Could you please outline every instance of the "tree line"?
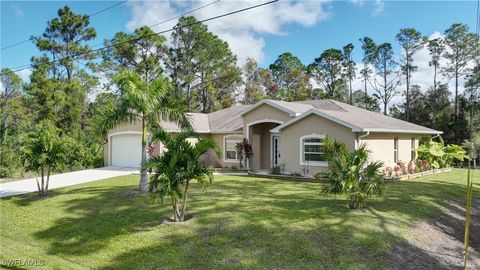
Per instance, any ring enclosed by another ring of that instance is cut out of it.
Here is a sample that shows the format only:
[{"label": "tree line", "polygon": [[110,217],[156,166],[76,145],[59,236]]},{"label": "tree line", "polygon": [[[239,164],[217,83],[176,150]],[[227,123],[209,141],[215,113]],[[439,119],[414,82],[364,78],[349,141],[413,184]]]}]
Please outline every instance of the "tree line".
[{"label": "tree line", "polygon": [[[57,16],[48,22],[43,34],[32,40],[42,55],[31,57],[31,73],[29,83],[23,82],[11,69],[2,69],[0,78],[2,83],[0,129],[0,177],[16,174],[27,166],[20,153],[25,141],[46,130],[60,138],[68,138],[69,148],[75,148],[75,157],[64,164],[55,164],[54,169],[61,170],[101,166],[103,162],[103,146],[106,130],[99,127],[110,109],[121,104],[122,87],[118,87],[117,75],[126,72],[135,73],[142,84],[147,85],[159,80],[167,81],[171,88],[164,100],[175,100],[184,111],[207,113],[239,104],[252,104],[264,98],[289,101],[330,98],[444,131],[445,141],[459,143],[480,130],[479,101],[480,68],[471,64],[478,60],[478,37],[463,24],[454,24],[444,32],[444,37],[430,40],[413,28],[402,28],[395,37],[402,49],[398,63],[391,42],[379,43],[368,37],[360,38],[362,57],[361,67],[357,67],[352,55],[356,47],[350,43],[341,48],[326,49],[309,64],[302,63],[299,58],[289,52],[283,53],[268,67],[261,67],[251,57],[239,66],[236,56],[226,43],[193,17],[180,17],[168,40],[144,25],[132,33],[118,32],[110,39],[104,40],[102,49],[92,48],[89,44],[98,37],[95,28],[90,25],[89,16],[76,13],[66,6],[58,10]],[[412,83],[417,67],[414,62],[414,56],[421,48],[427,48],[431,56],[430,65],[434,73],[430,89],[423,89]],[[355,88],[353,83],[356,78],[362,79],[363,89]],[[466,78],[465,91],[459,93],[461,78]],[[455,83],[453,89],[449,89],[448,83],[452,79]],[[401,99],[400,103],[392,104],[395,97]],[[442,80],[440,74],[448,79]]]}]

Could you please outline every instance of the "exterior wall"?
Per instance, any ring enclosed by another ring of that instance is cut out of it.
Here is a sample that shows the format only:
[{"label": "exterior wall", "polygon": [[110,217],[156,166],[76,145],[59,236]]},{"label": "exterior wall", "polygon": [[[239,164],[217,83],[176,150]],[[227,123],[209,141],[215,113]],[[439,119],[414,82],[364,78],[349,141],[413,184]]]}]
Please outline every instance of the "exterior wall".
[{"label": "exterior wall", "polygon": [[106,142],[105,144],[104,142],[103,149],[104,156],[103,163],[104,161],[103,165],[106,166],[110,166],[111,164],[110,162],[108,152],[109,154],[109,146],[110,142]]},{"label": "exterior wall", "polygon": [[274,123],[260,123],[250,127],[251,130],[250,139],[252,145],[253,155],[250,166],[251,168],[256,170],[263,169],[267,169],[271,167],[271,135],[270,130],[279,125],[280,124]]},{"label": "exterior wall", "polygon": [[[348,128],[317,115],[310,115],[293,124],[282,129],[280,133],[280,153],[281,155],[280,162],[285,163],[285,170],[289,172],[299,172],[303,173],[304,166],[300,164],[300,153],[301,149],[300,142],[300,138],[303,136],[312,134],[323,135],[336,139],[345,143],[350,151],[355,149],[356,135]],[[325,170],[327,166],[308,166],[308,175],[313,175],[320,170]]]},{"label": "exterior wall", "polygon": [[120,125],[109,131],[109,134],[120,132],[131,131],[142,131],[141,121],[136,121],[132,123],[127,123],[123,125]]},{"label": "exterior wall", "polygon": [[257,170],[269,168],[271,164],[270,156],[271,138],[270,129],[293,118],[292,116],[285,112],[267,104],[263,104],[255,109],[243,115],[243,136],[249,139],[250,143],[252,144],[253,156],[250,161],[250,168]]},{"label": "exterior wall", "polygon": [[243,115],[243,127],[244,137],[248,137],[248,125],[251,123],[263,121],[266,122],[272,122],[268,120],[274,120],[282,122],[285,122],[293,118],[292,116],[285,112],[271,106],[267,104],[263,104],[255,109]]},{"label": "exterior wall", "polygon": [[411,139],[414,138],[415,140],[415,144],[414,148],[417,148],[419,144],[419,139],[421,136],[413,134],[405,134],[383,133],[371,133],[366,137],[360,140],[360,143],[366,143],[368,149],[371,151],[370,156],[370,161],[376,161],[378,160],[383,162],[385,166],[394,166],[394,138],[398,137],[398,160],[407,163],[411,160]]},{"label": "exterior wall", "polygon": [[[225,147],[224,142],[224,138],[227,136],[234,136],[238,137],[238,139],[242,140],[243,138],[242,134],[234,133],[226,133],[224,134],[220,133],[216,133],[218,134],[209,134],[208,137],[209,138],[215,141],[219,146],[222,152],[222,157],[217,157],[215,152],[211,151],[213,152],[208,153],[209,157],[209,160],[216,161],[217,161],[222,164],[223,164],[223,167],[230,167],[234,166],[238,168],[239,166],[239,162],[226,162],[225,160],[224,151]],[[212,166],[214,166],[213,163]]]}]

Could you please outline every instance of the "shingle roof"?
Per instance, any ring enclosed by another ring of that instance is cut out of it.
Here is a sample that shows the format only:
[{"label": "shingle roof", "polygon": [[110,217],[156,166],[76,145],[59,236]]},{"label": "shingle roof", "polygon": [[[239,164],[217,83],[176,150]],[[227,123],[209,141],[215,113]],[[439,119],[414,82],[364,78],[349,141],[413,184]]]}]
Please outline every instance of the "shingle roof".
[{"label": "shingle roof", "polygon": [[[199,133],[224,132],[241,132],[243,127],[242,119],[240,115],[242,111],[251,106],[249,105],[240,105],[229,108],[206,114],[207,113],[188,113],[189,118],[191,123],[194,130]],[[164,122],[163,127],[168,131],[177,132],[181,130],[176,123],[168,122]]]},{"label": "shingle roof", "polygon": [[[369,111],[361,108],[337,101],[328,99],[321,100],[310,100],[295,102],[290,102],[271,100],[263,100],[254,105],[240,105],[207,114],[201,113],[189,113],[192,125],[196,132],[203,133],[242,132],[243,126],[242,115],[262,104],[268,104],[285,111],[291,114],[294,118],[279,126],[273,130],[278,131],[310,114],[314,113],[330,120],[351,128],[355,132],[369,131],[376,132],[410,133],[427,134],[438,134],[442,132],[394,118],[378,113]],[[175,123],[165,123],[164,127],[170,131],[181,131]]]},{"label": "shingle roof", "polygon": [[243,121],[241,115],[242,112],[250,107],[252,105],[239,105],[229,108],[225,109],[208,114],[210,129],[213,132],[242,131],[243,127]]},{"label": "shingle roof", "polygon": [[408,130],[412,130],[425,132],[440,133],[438,131],[422,126],[398,119],[378,113],[367,110],[341,102],[330,100],[331,102],[336,104],[345,110],[345,112],[335,111],[331,111],[323,110],[323,111],[350,123],[363,129],[375,130],[376,129],[391,130],[389,129],[395,130],[399,129]]},{"label": "shingle roof", "polygon": [[300,114],[307,111],[313,107],[311,105],[298,102],[291,102],[272,100],[268,100],[271,102],[278,105],[288,109],[296,113],[296,114]]},{"label": "shingle roof", "polygon": [[328,119],[348,127],[352,128],[352,131],[357,132],[363,131],[382,132],[407,133],[432,134],[438,134],[442,132],[408,122],[364,109],[334,100],[327,99],[325,100],[311,100],[303,101],[300,103],[311,105],[310,109],[293,119],[276,128],[277,131],[299,120],[308,115],[314,113]]}]

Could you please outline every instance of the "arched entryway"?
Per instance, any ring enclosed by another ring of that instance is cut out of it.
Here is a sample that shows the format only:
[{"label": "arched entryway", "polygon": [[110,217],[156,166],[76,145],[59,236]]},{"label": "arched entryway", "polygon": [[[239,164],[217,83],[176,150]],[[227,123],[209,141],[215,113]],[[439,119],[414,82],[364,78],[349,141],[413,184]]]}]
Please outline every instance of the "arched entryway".
[{"label": "arched entryway", "polygon": [[271,132],[272,129],[283,123],[282,121],[271,119],[265,119],[252,122],[246,125],[246,136],[252,146],[253,156],[249,161],[248,168],[256,170],[266,170],[270,168],[274,165],[278,165],[280,161],[281,155],[279,151],[280,147],[280,135]]}]

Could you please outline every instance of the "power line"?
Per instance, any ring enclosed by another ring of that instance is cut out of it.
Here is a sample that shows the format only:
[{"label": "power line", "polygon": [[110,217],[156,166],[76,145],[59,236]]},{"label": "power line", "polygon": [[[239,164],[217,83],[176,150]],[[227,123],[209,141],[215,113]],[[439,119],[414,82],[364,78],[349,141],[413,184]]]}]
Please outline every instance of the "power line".
[{"label": "power line", "polygon": [[111,9],[122,4],[126,3],[129,0],[124,0],[106,8],[96,12],[88,16],[93,17],[101,13]]},{"label": "power line", "polygon": [[[179,15],[175,16],[160,22],[154,24],[147,27],[151,28],[165,23],[181,17],[192,13],[201,9],[205,8],[221,1],[222,0],[217,0],[207,4],[194,9],[183,13]],[[104,45],[104,43],[100,43],[93,45],[92,48],[98,47]]]},{"label": "power line", "polygon": [[[89,17],[93,17],[99,14],[109,10],[124,3],[128,1],[129,0],[124,0],[108,7],[93,13],[89,15]],[[33,40],[34,36],[33,36],[28,39],[12,44],[1,48],[0,51],[6,50],[6,49],[10,48],[29,42]]]},{"label": "power line", "polygon": [[[193,23],[188,24],[153,33],[148,35],[141,36],[137,38],[113,44],[87,52],[80,53],[71,57],[65,57],[43,63],[39,63],[42,65],[46,64],[50,64],[61,61],[67,58],[71,58],[74,59],[82,55],[95,52],[114,47],[120,45],[137,41],[151,36],[158,35],[166,33],[173,31],[178,28],[183,28],[210,21],[224,17],[247,11],[253,9],[272,4],[280,0],[273,0],[248,7],[219,15],[205,19],[197,21]],[[14,72],[16,72],[27,69],[31,69],[31,67],[20,68],[26,66],[30,66],[30,64],[24,65],[14,68]]]},{"label": "power line", "polygon": [[173,20],[184,16],[199,10],[214,4],[219,2],[222,0],[217,0],[212,2],[194,9],[179,15],[173,17],[155,24],[148,26],[151,28],[159,25]]}]

